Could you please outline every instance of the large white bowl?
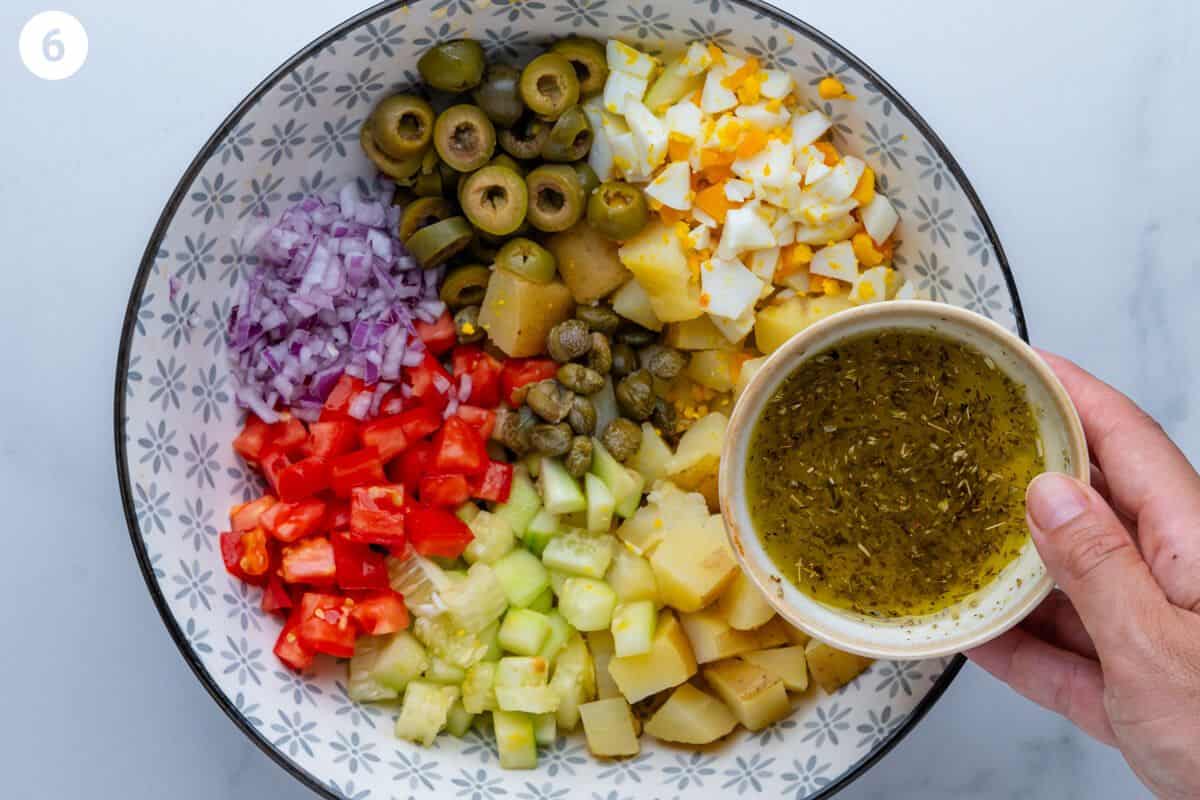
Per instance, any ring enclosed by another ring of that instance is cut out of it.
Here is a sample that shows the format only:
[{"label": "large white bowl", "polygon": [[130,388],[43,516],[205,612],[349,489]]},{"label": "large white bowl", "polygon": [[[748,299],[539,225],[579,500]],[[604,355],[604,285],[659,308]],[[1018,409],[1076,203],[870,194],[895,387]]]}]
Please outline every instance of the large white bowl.
[{"label": "large white bowl", "polygon": [[279,764],[323,796],[376,800],[413,796],[451,796],[467,800],[674,797],[695,791],[792,799],[833,794],[873,763],[922,717],[961,667],[960,657],[909,663],[882,662],[833,696],[809,693],[791,717],[758,734],[740,733],[721,746],[695,753],[646,743],[641,756],[620,762],[592,760],[579,737],[565,737],[544,753],[537,772],[502,772],[489,737],[441,738],[434,749],[419,749],[391,737],[391,711],[355,706],[346,698],[342,665],[326,660],[301,677],[284,670],[270,653],[278,623],[260,612],[258,592],[226,576],[215,544],[230,504],[250,497],[262,488],[229,448],[241,416],[233,401],[222,332],[237,286],[256,262],[237,245],[244,225],[255,213],[275,215],[308,191],[326,192],[371,171],[356,142],[360,122],[380,97],[414,81],[416,57],[432,43],[462,36],[478,37],[493,56],[521,60],[540,44],[568,34],[621,38],[655,51],[701,37],[789,70],[807,87],[835,73],[857,98],[820,103],[835,122],[839,147],[867,158],[902,215],[897,265],[932,298],[972,309],[1023,335],[1024,329],[1013,279],[986,214],[955,160],[916,112],[860,60],[805,23],[755,0],[419,0],[375,6],[318,38],[270,75],[234,109],[188,167],[153,232],[132,288],[116,373],[115,440],[120,487],[136,555],[163,620],[194,673],[235,723]]}]

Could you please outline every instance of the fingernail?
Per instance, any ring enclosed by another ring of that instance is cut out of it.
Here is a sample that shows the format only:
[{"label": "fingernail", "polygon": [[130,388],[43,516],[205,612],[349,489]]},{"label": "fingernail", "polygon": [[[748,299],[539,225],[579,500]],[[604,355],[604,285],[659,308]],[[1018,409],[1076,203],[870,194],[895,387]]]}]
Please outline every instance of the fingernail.
[{"label": "fingernail", "polygon": [[1033,523],[1042,531],[1055,530],[1077,518],[1088,509],[1088,499],[1076,481],[1068,476],[1058,473],[1044,473],[1034,478],[1028,487],[1026,497],[1027,511]]}]

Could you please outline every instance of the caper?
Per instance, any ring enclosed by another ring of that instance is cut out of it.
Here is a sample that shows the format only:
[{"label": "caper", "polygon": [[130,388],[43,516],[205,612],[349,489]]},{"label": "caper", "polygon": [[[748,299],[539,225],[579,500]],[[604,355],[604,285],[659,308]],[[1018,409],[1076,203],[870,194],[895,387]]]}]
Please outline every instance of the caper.
[{"label": "caper", "polygon": [[530,447],[529,436],[533,423],[533,416],[526,408],[522,408],[520,412],[508,409],[502,409],[498,412],[496,425],[493,431],[492,437],[518,455],[523,455],[529,451]]},{"label": "caper", "polygon": [[575,433],[584,436],[590,436],[595,433],[597,421],[597,414],[594,404],[589,398],[577,395],[573,400],[572,407],[566,419],[567,422]]},{"label": "caper", "polygon": [[587,96],[603,90],[608,72],[606,54],[604,45],[598,41],[581,37],[570,37],[553,44],[550,49],[566,58],[573,67],[578,81],[581,95]]},{"label": "caper", "polygon": [[525,176],[529,200],[528,219],[533,227],[546,232],[556,232],[568,229],[581,219],[584,213],[585,201],[578,175],[571,166],[563,164],[543,164]]},{"label": "caper", "polygon": [[557,423],[563,421],[570,412],[575,394],[551,378],[537,382],[529,387],[525,398],[525,402],[531,410],[544,420],[551,423]]},{"label": "caper", "polygon": [[572,162],[584,158],[588,154],[594,137],[591,125],[586,115],[579,106],[573,106],[565,111],[555,122],[543,147],[542,155],[547,161]]},{"label": "caper", "polygon": [[584,322],[592,330],[611,336],[616,330],[620,323],[620,318],[616,313],[606,306],[599,306],[579,305],[576,309],[575,317]]},{"label": "caper", "polygon": [[473,99],[489,118],[498,126],[505,127],[513,125],[520,117],[524,110],[524,104],[521,98],[519,89],[520,71],[510,65],[502,64],[488,65],[481,84],[473,92]]},{"label": "caper", "polygon": [[678,350],[658,344],[654,344],[643,349],[640,355],[641,362],[645,368],[653,377],[669,381],[678,376],[687,365],[687,358]]},{"label": "caper", "polygon": [[482,303],[491,274],[488,268],[478,264],[469,264],[453,268],[444,278],[439,294],[440,299],[451,309],[457,309]]},{"label": "caper", "polygon": [[575,170],[579,178],[581,187],[585,198],[589,197],[593,190],[597,188],[600,184],[599,178],[593,168],[585,161],[577,161],[572,165]]},{"label": "caper", "polygon": [[379,148],[370,129],[370,124],[364,124],[360,131],[360,143],[364,152],[379,171],[391,178],[398,181],[409,179],[419,171],[423,158],[418,154],[402,159],[393,158]]},{"label": "caper", "polygon": [[507,154],[517,159],[532,159],[539,155],[550,130],[550,126],[544,121],[532,115],[525,115],[513,125],[499,132],[498,137],[500,146]]},{"label": "caper", "polygon": [[604,375],[588,367],[574,363],[565,363],[557,370],[557,379],[565,386],[573,391],[583,395],[593,395],[604,387]]},{"label": "caper", "polygon": [[581,478],[590,470],[593,456],[593,447],[590,437],[583,435],[573,437],[570,443],[570,447],[564,458],[564,467],[569,474],[576,478]]},{"label": "caper", "polygon": [[482,46],[476,40],[466,39],[443,42],[430,48],[420,57],[417,67],[422,79],[434,88],[450,92],[464,92],[478,85],[482,78],[486,61]]},{"label": "caper", "polygon": [[496,134],[493,124],[477,106],[464,104],[449,107],[439,115],[434,127],[433,142],[438,154],[444,162],[460,172],[471,172],[485,165],[492,157],[496,144]]},{"label": "caper", "polygon": [[618,407],[622,414],[634,420],[641,421],[648,419],[653,412],[655,395],[652,377],[646,370],[637,370],[619,381],[616,387],[615,394]]},{"label": "caper", "polygon": [[639,425],[631,420],[623,417],[618,417],[609,423],[601,435],[600,441],[613,457],[622,462],[626,461],[636,453],[640,448],[642,437],[642,431]]},{"label": "caper", "polygon": [[530,442],[534,450],[548,456],[562,456],[570,449],[573,436],[571,428],[566,423],[550,424],[543,423],[533,426],[530,435]]},{"label": "caper", "polygon": [[555,119],[567,109],[575,105],[579,98],[579,82],[571,62],[557,53],[549,52],[540,55],[530,61],[522,71],[520,82],[520,94],[527,107],[535,113],[545,118]]},{"label": "caper", "polygon": [[473,234],[470,224],[464,217],[454,216],[421,228],[404,243],[422,268],[429,269],[439,266],[464,250],[471,242]]},{"label": "caper", "polygon": [[526,185],[519,174],[504,166],[496,165],[487,165],[468,176],[462,184],[459,199],[464,212],[474,225],[484,233],[496,236],[509,235],[518,229],[525,219],[528,201]]},{"label": "caper", "polygon": [[425,99],[411,94],[398,94],[382,99],[372,112],[368,122],[375,142],[382,151],[397,160],[423,154],[428,147],[433,133],[434,119],[433,109]]},{"label": "caper", "polygon": [[619,330],[616,335],[617,341],[631,346],[635,348],[641,348],[649,345],[657,341],[658,335],[653,331],[630,323]]},{"label": "caper", "polygon": [[453,319],[455,324],[458,341],[462,343],[471,343],[480,341],[487,335],[478,323],[480,309],[479,305],[470,305],[463,308],[456,312]]},{"label": "caper", "polygon": [[618,378],[623,378],[638,369],[638,356],[631,346],[623,342],[619,342],[611,347],[611,373]]},{"label": "caper", "polygon": [[651,424],[661,432],[663,436],[672,439],[677,433],[678,420],[676,411],[674,406],[661,397],[656,397],[654,408],[650,420]]},{"label": "caper", "polygon": [[607,336],[597,331],[593,331],[591,335],[592,345],[587,357],[587,366],[602,376],[606,375],[612,370],[612,350]]},{"label": "caper", "polygon": [[552,358],[560,362],[567,362],[586,355],[591,347],[591,340],[590,333],[586,325],[582,321],[575,319],[570,319],[557,324],[551,328],[547,337],[547,351]]},{"label": "caper", "polygon": [[407,240],[420,229],[449,218],[454,215],[454,208],[451,202],[441,197],[426,197],[414,200],[405,207],[399,220],[397,237],[406,244]]}]

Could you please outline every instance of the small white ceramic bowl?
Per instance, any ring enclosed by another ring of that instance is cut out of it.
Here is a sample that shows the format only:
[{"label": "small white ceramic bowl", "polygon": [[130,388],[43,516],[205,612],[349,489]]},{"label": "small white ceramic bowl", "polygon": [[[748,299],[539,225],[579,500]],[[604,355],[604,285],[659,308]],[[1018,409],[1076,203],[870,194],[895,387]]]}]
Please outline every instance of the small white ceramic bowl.
[{"label": "small white ceramic bowl", "polygon": [[1026,542],[1018,557],[988,584],[962,601],[934,614],[886,619],[871,617],[823,604],[799,590],[790,578],[783,577],[765,551],[750,518],[743,482],[751,434],[762,410],[781,382],[808,358],[851,336],[886,329],[912,329],[932,332],[974,346],[1025,389],[1036,418],[1047,471],[1063,472],[1085,481],[1090,477],[1085,438],[1076,412],[1063,386],[1032,348],[1015,335],[990,320],[963,309],[926,301],[894,301],[860,307],[828,318],[800,332],[772,354],[749,383],[733,412],[722,454],[719,487],[724,520],[734,548],[745,571],[757,583],[781,615],[811,635],[841,649],[872,657],[905,660],[930,658],[967,650],[1001,634],[1024,618],[1050,591],[1053,585],[1031,540]]}]

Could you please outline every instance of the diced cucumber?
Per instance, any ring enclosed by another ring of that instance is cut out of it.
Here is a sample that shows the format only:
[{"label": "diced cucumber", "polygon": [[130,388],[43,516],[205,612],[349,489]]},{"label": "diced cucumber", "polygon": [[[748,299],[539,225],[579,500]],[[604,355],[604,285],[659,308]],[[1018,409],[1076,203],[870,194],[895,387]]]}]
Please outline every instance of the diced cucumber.
[{"label": "diced cucumber", "polygon": [[546,614],[546,618],[550,625],[550,632],[538,654],[544,658],[553,665],[559,652],[569,639],[573,632],[567,620],[555,609]]},{"label": "diced cucumber", "polygon": [[448,733],[458,738],[462,738],[470,728],[475,715],[467,712],[461,700],[455,701],[448,713],[445,728]]},{"label": "diced cucumber", "polygon": [[585,508],[584,510],[564,515],[560,518],[561,530],[564,532],[571,529],[586,530],[587,526],[587,513]]},{"label": "diced cucumber", "polygon": [[542,502],[537,489],[524,469],[516,468],[514,473],[508,501],[495,507],[492,512],[507,522],[514,536],[523,537],[529,523],[540,510]]},{"label": "diced cucumber", "polygon": [[500,627],[499,642],[504,650],[523,656],[533,656],[539,653],[551,631],[551,624],[544,615],[528,609],[514,608],[508,611]]},{"label": "diced cucumber", "polygon": [[544,614],[548,613],[553,608],[554,600],[554,594],[552,589],[548,587],[531,602],[528,608],[533,611]]},{"label": "diced cucumber", "polygon": [[556,713],[537,714],[534,718],[534,733],[536,743],[540,746],[551,746],[556,743],[557,735]]},{"label": "diced cucumber", "polygon": [[562,572],[555,570],[549,570],[549,577],[551,588],[556,597],[561,594],[562,587],[568,577],[572,577],[567,573]]},{"label": "diced cucumber", "polygon": [[594,474],[588,473],[585,477],[585,492],[588,505],[587,510],[587,529],[595,533],[608,532],[611,527],[615,505],[614,496],[605,483]]},{"label": "diced cucumber", "polygon": [[615,506],[615,513],[622,518],[627,519],[635,514],[641,504],[646,483],[645,478],[637,471],[629,467],[625,467],[633,482],[634,487],[627,497]]},{"label": "diced cucumber", "polygon": [[459,686],[465,680],[466,670],[435,657],[425,672],[423,679],[429,682],[445,685]]},{"label": "diced cucumber", "polygon": [[374,675],[379,655],[393,637],[360,636],[355,643],[354,654],[349,663],[348,674],[347,693],[353,701],[363,703],[395,699],[400,695],[397,690],[378,681]]},{"label": "diced cucumber", "polygon": [[657,613],[654,603],[647,600],[640,600],[630,603],[618,605],[614,611],[611,626],[614,643],[614,652],[617,657],[641,655],[650,652],[657,618]]},{"label": "diced cucumber", "polygon": [[621,514],[628,517],[636,509],[636,503],[630,511],[631,496],[638,495],[639,501],[642,487],[634,477],[633,473],[616,460],[597,439],[593,439],[593,459],[590,472],[604,482],[613,496],[614,507],[624,510],[628,510],[630,514]]},{"label": "diced cucumber", "polygon": [[657,585],[653,570],[648,560],[634,552],[623,544],[615,549],[614,558],[605,579],[616,593],[621,603],[629,603],[640,600],[649,600],[659,605]]},{"label": "diced cucumber", "polygon": [[449,585],[450,580],[442,569],[431,561],[415,553],[412,549],[408,548],[401,557],[387,557],[386,562],[391,588],[402,595],[406,605],[415,616],[431,616],[439,614],[444,610],[440,597],[440,591]]},{"label": "diced cucumber", "polygon": [[507,656],[498,661],[495,681],[496,687],[533,687],[546,685],[549,677],[549,665],[546,659],[537,656],[527,657]]},{"label": "diced cucumber", "polygon": [[568,531],[554,538],[547,546],[542,555],[542,563],[550,569],[568,574],[599,579],[604,577],[612,560],[616,542],[615,538],[607,534],[591,534],[580,531]]},{"label": "diced cucumber", "polygon": [[573,632],[558,656],[550,683],[550,687],[557,695],[559,704],[556,714],[558,728],[564,731],[573,731],[579,723],[579,706],[595,698],[597,689],[595,666],[587,645],[578,633]]},{"label": "diced cucumber", "polygon": [[560,533],[561,529],[559,518],[543,508],[534,518],[527,527],[523,541],[525,547],[540,556],[549,541]]},{"label": "diced cucumber", "polygon": [[685,62],[685,57],[681,56],[675,60],[667,64],[651,85],[643,100],[645,107],[657,114],[662,114],[667,108],[703,87],[706,77],[704,72],[697,73]]},{"label": "diced cucumber", "polygon": [[557,695],[549,688],[547,680],[549,668],[546,659],[539,657],[505,657],[499,662],[496,676],[495,689],[497,704],[504,711],[523,711],[529,713],[548,713],[556,710],[558,701]]},{"label": "diced cucumber", "polygon": [[409,631],[401,631],[389,637],[383,637],[384,642],[377,654],[369,673],[371,679],[384,686],[402,693],[410,682],[417,679],[430,665],[430,659],[424,646]]},{"label": "diced cucumber", "polygon": [[537,765],[537,747],[533,717],[529,714],[496,710],[492,714],[500,765],[507,769],[534,769]]},{"label": "diced cucumber", "polygon": [[464,669],[481,660],[487,650],[487,646],[473,633],[462,627],[448,613],[433,617],[417,617],[413,625],[413,633],[420,642],[426,646],[433,655]]},{"label": "diced cucumber", "polygon": [[481,660],[492,662],[498,661],[502,656],[502,651],[500,646],[498,637],[500,621],[496,620],[479,634],[479,639],[487,648],[484,655]]},{"label": "diced cucumber", "polygon": [[406,688],[400,713],[395,724],[395,735],[399,738],[430,746],[445,725],[451,708],[460,695],[459,687],[444,686],[422,681],[412,681]]},{"label": "diced cucumber", "polygon": [[491,568],[501,585],[510,604],[519,607],[528,607],[550,584],[549,574],[538,557],[523,549],[515,549],[494,563]]},{"label": "diced cucumber", "polygon": [[463,705],[467,711],[473,714],[478,714],[498,708],[494,691],[494,685],[498,667],[496,663],[488,662],[481,662],[468,669],[461,688]]},{"label": "diced cucumber", "polygon": [[578,483],[566,470],[561,461],[549,457],[543,458],[539,480],[544,507],[553,514],[566,514],[587,509],[587,500]]},{"label": "diced cucumber", "polygon": [[468,523],[474,538],[467,546],[463,554],[465,559],[471,563],[481,562],[491,564],[512,550],[515,545],[515,538],[511,527],[504,518],[491,512],[477,510],[476,516]]},{"label": "diced cucumber", "polygon": [[473,501],[467,501],[456,509],[455,514],[461,520],[469,524],[474,520],[481,510]]},{"label": "diced cucumber", "polygon": [[570,577],[565,581],[559,596],[559,610],[571,626],[580,631],[592,631],[608,629],[611,624],[612,616],[617,600],[614,591],[603,581],[581,577]]},{"label": "diced cucumber", "polygon": [[500,617],[508,606],[507,594],[492,568],[487,564],[480,562],[471,566],[464,579],[455,581],[440,593],[448,612],[461,627],[473,633],[478,633]]}]

